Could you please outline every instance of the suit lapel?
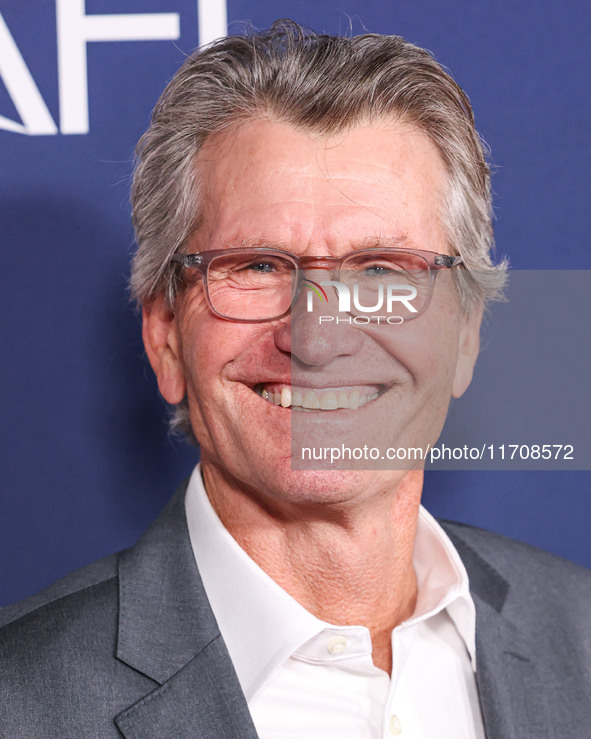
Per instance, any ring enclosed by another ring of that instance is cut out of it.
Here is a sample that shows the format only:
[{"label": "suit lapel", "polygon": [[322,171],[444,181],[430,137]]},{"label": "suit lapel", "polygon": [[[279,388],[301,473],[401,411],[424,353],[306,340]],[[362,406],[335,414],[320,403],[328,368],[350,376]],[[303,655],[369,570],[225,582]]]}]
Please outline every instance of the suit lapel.
[{"label": "suit lapel", "polygon": [[172,736],[179,739],[258,739],[247,705],[203,587],[194,559],[186,524],[183,487],[175,495],[164,511],[133,548],[122,554],[119,566],[120,605],[117,658],[158,683],[155,690],[119,714],[114,721],[126,739]]},{"label": "suit lapel", "polygon": [[476,608],[476,638],[477,684],[487,739],[535,739],[552,736],[548,734],[550,723],[544,699],[542,667],[538,664],[536,656],[540,653],[540,648],[505,615],[504,611],[510,588],[509,583],[487,562],[458,535],[457,531],[444,525],[466,567]]},{"label": "suit lapel", "polygon": [[153,692],[117,716],[116,723],[125,739],[140,739],[170,737],[177,739],[258,739],[244,698],[221,637],[217,637],[187,664]]}]

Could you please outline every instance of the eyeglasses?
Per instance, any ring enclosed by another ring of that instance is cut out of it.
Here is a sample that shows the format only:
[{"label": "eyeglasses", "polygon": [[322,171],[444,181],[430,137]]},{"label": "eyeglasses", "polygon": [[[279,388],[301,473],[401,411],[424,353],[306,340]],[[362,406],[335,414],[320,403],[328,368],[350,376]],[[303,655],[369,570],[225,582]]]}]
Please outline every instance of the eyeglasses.
[{"label": "eyeglasses", "polygon": [[[332,286],[337,293],[340,308],[345,304],[348,313],[358,315],[375,312],[382,304],[387,311],[396,307],[401,322],[417,317],[428,308],[436,275],[440,270],[453,268],[462,262],[462,258],[427,251],[392,248],[370,248],[353,251],[341,257],[321,256],[299,257],[287,251],[263,247],[214,250],[191,254],[174,254],[170,261],[200,272],[207,302],[212,312],[221,318],[232,321],[246,323],[273,321],[288,315],[302,288],[308,290],[307,307],[309,311],[315,302],[328,302]],[[308,270],[328,270],[336,280],[315,282],[305,277]]]}]

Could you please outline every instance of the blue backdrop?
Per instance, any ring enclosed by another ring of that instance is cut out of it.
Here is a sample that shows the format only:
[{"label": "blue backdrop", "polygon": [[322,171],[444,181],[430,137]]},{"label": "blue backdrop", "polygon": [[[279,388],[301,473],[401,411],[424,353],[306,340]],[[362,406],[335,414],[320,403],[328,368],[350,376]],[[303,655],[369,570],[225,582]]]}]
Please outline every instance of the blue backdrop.
[{"label": "blue backdrop", "polygon": [[[128,190],[133,150],[162,88],[194,46],[224,32],[226,13],[230,32],[240,32],[242,20],[264,28],[278,16],[291,17],[318,30],[396,33],[432,51],[471,96],[479,129],[493,151],[497,245],[516,268],[591,269],[588,174],[591,169],[591,149],[588,142],[591,107],[590,61],[591,12],[585,2],[435,0],[315,2],[311,0],[284,0],[281,4],[249,0],[204,0],[200,8],[196,0],[85,0],[0,0],[0,70],[1,222],[3,358],[0,368],[2,395],[2,500],[0,520],[0,605],[32,593],[72,569],[133,542],[196,462],[196,451],[167,438],[164,409],[142,349],[139,320],[130,307],[126,287],[133,236],[129,221]],[[438,515],[467,521],[526,540],[591,566],[591,539],[587,531],[591,515],[590,473],[440,472],[427,479],[426,503]],[[555,386],[570,382],[567,366]]]}]

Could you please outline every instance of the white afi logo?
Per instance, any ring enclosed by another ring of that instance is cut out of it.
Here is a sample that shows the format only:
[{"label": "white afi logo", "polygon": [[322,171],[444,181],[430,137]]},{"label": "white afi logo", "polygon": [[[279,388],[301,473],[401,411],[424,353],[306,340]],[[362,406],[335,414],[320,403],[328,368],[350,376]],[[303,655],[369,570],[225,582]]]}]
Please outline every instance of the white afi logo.
[{"label": "white afi logo", "polygon": [[[88,42],[160,40],[177,40],[180,35],[179,13],[85,14],[85,0],[56,0],[56,12],[60,124],[59,131],[63,134],[85,134],[89,132],[88,113],[88,94],[86,46]],[[59,130],[0,12],[0,75],[21,119],[22,123],[0,116],[0,129],[28,135],[55,135]],[[199,44],[202,45],[227,34],[226,0],[198,0]]]},{"label": "white afi logo", "polygon": [[[392,313],[394,303],[403,304],[410,313],[417,313],[417,309],[410,302],[417,297],[417,289],[411,285],[403,284],[388,284],[384,287],[382,283],[378,284],[375,305],[362,305],[360,300],[358,284],[354,284],[352,294],[348,286],[338,281],[321,281],[318,285],[334,287],[337,293],[339,312],[351,313],[351,296],[354,309],[361,313],[373,313],[381,310],[385,303],[387,312]],[[316,291],[308,290],[307,297],[307,312],[313,312],[313,297]],[[372,300],[375,293],[372,292]]]}]

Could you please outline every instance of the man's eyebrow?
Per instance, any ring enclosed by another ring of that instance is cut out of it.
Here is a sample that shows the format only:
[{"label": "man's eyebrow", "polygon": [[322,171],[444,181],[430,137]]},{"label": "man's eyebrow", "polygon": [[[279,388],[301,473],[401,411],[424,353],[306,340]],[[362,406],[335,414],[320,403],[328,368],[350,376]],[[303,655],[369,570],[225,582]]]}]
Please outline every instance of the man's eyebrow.
[{"label": "man's eyebrow", "polygon": [[[385,237],[381,236],[367,237],[361,240],[356,240],[348,241],[343,244],[347,251],[354,251],[371,248],[405,248],[414,249],[423,248],[408,238],[407,234],[402,234]],[[286,251],[292,251],[294,245],[284,242],[258,238],[254,237],[238,237],[225,244],[226,248],[259,248],[276,249]]]}]

